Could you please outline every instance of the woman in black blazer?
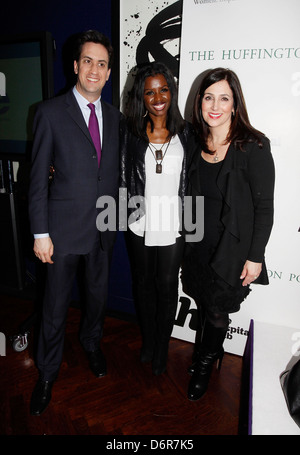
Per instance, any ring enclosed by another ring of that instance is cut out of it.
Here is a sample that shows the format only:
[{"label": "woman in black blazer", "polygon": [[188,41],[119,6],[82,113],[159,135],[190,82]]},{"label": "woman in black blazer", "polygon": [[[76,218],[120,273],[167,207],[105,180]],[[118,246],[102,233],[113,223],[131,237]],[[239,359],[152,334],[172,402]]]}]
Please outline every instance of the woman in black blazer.
[{"label": "woman in black blazer", "polygon": [[[202,81],[195,98],[193,116],[193,124],[198,137],[198,148],[193,156],[188,175],[189,181],[189,193],[192,197],[194,210],[197,203],[201,203],[200,196],[204,197],[204,234],[202,241],[187,243],[182,271],[183,290],[195,300],[199,311],[199,327],[197,331],[193,363],[189,370],[192,375],[187,396],[191,400],[197,400],[206,392],[213,364],[216,360],[220,366],[224,351],[223,346],[229,323],[229,313],[237,312],[250,291],[249,285],[253,282],[260,284],[269,284],[264,258],[265,248],[271,232],[273,220],[274,165],[270,149],[269,140],[260,132],[253,128],[250,124],[240,83],[235,73],[227,69],[217,68],[208,72]],[[194,220],[197,224],[203,220]]]},{"label": "woman in black blazer", "polygon": [[188,143],[190,137],[188,126],[180,114],[177,103],[177,89],[173,75],[164,64],[153,62],[145,65],[138,70],[128,104],[126,114],[126,126],[122,140],[121,187],[127,190],[128,204],[130,210],[128,235],[130,255],[133,259],[133,281],[136,291],[137,313],[140,325],[142,338],[141,362],[152,362],[152,370],[156,376],[166,371],[169,340],[173,329],[178,301],[178,283],[179,269],[183,253],[184,240],[180,232],[181,210],[187,186],[186,181]]}]

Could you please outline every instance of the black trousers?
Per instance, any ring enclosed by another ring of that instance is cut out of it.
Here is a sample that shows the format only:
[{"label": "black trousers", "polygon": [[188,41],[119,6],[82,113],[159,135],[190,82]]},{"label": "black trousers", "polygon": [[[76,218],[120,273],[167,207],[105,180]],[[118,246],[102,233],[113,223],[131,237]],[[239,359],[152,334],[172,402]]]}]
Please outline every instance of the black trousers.
[{"label": "black trousers", "polygon": [[92,351],[98,348],[102,335],[105,312],[107,301],[109,272],[111,259],[111,251],[102,251],[99,241],[92,251],[85,255],[63,254],[54,253],[53,258],[54,264],[47,264],[47,276],[40,331],[37,349],[37,366],[39,370],[41,379],[45,381],[53,381],[57,377],[62,360],[63,354],[66,320],[72,292],[80,258],[84,257],[86,298],[82,324],[80,334],[80,340],[85,351]]},{"label": "black trousers", "polygon": [[157,363],[160,363],[160,357],[165,358],[167,348],[172,331],[175,319],[178,301],[178,278],[184,247],[184,239],[179,236],[175,244],[167,246],[145,246],[143,238],[130,232],[129,235],[129,246],[133,261],[133,281],[136,286],[137,308],[144,348],[150,355],[151,351],[157,359]]}]

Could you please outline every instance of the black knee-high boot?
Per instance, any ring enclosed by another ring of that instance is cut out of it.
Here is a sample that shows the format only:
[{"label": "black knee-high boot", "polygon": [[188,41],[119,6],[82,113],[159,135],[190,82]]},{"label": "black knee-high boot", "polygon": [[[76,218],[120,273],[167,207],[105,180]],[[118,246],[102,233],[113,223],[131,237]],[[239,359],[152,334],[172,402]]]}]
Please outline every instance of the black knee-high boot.
[{"label": "black knee-high boot", "polygon": [[144,282],[140,281],[138,285],[137,294],[137,312],[138,320],[140,328],[142,340],[142,345],[140,354],[140,358],[141,362],[147,363],[152,361],[154,353],[155,340],[156,314],[156,292],[153,286],[151,290],[146,287]]},{"label": "black knee-high boot", "polygon": [[199,357],[202,338],[205,318],[205,310],[200,306],[202,305],[197,305],[197,327],[193,354],[192,359],[192,363],[188,368],[188,372],[191,376],[194,373],[197,360]]},{"label": "black knee-high boot", "polygon": [[169,290],[158,285],[159,290],[156,325],[155,350],[152,365],[153,374],[159,375],[165,372],[167,365],[169,343],[175,320],[178,301],[178,287],[175,282],[174,285],[169,287]]},{"label": "black knee-high boot", "polygon": [[188,397],[191,401],[195,401],[201,398],[207,390],[212,370],[213,365],[217,360],[217,365],[220,370],[224,353],[223,344],[225,339],[228,327],[214,327],[207,319],[205,323],[200,349],[193,374],[188,387]]}]

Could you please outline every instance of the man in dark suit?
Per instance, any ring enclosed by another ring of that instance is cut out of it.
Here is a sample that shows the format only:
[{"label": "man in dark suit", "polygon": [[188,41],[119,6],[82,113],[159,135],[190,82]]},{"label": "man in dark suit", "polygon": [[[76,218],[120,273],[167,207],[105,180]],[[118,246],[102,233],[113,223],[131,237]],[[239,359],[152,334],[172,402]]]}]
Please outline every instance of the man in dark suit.
[{"label": "man in dark suit", "polygon": [[[119,177],[119,126],[121,114],[117,109],[101,100],[101,92],[110,75],[113,49],[108,39],[97,31],[89,31],[82,34],[78,41],[77,54],[74,58],[74,70],[78,80],[75,87],[65,94],[42,103],[37,109],[34,126],[35,137],[33,149],[31,179],[29,195],[29,210],[32,232],[34,236],[34,252],[41,261],[47,264],[47,277],[41,327],[37,355],[37,365],[39,372],[39,379],[34,389],[31,400],[31,414],[38,415],[45,410],[51,399],[51,390],[58,373],[62,359],[66,318],[72,290],[80,258],[84,257],[86,289],[86,307],[80,337],[81,342],[88,356],[90,368],[97,377],[105,376],[106,372],[106,362],[100,347],[107,296],[108,279],[111,255],[116,233],[111,231],[98,232],[96,224],[97,213],[96,202],[100,196],[111,196],[117,201]],[[89,123],[92,119],[93,106],[87,106],[91,103],[95,106],[96,124],[100,138],[97,143],[93,141]],[[49,170],[52,166],[54,170],[53,179],[49,184]],[[100,144],[100,150],[96,150]]]}]

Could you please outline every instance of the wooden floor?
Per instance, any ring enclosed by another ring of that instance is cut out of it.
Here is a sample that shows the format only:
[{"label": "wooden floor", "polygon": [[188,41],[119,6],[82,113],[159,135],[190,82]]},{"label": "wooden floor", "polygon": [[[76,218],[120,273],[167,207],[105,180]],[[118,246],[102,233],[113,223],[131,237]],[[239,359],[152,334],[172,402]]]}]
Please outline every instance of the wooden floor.
[{"label": "wooden floor", "polygon": [[42,416],[36,417],[30,416],[29,405],[31,394],[37,378],[37,372],[34,362],[34,330],[30,333],[28,348],[22,352],[14,351],[8,337],[18,334],[19,327],[33,312],[33,301],[0,295],[0,331],[6,335],[6,356],[0,358],[1,371],[0,378],[0,434],[5,435],[166,435],[239,435],[240,397],[242,373],[242,359],[238,356],[225,354],[221,371],[214,370],[208,392],[199,402],[190,402],[186,395],[189,379],[187,368],[190,362],[193,347],[191,343],[171,338],[167,372],[159,377],[152,376],[151,366],[140,363],[139,359],[140,339],[138,325],[133,321],[126,321],[107,316],[102,347],[107,359],[108,375],[99,379],[95,378],[88,368],[87,361],[78,340],[78,328],[81,314],[79,308],[70,308],[66,331],[64,357],[59,377],[54,386],[50,405]]}]

